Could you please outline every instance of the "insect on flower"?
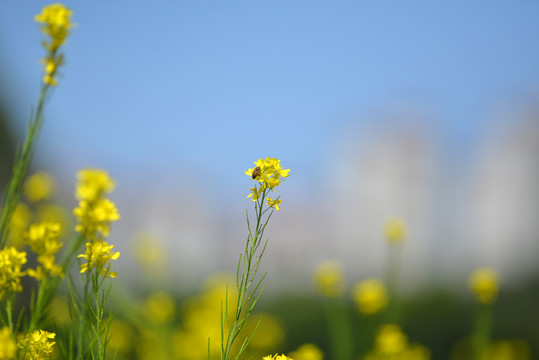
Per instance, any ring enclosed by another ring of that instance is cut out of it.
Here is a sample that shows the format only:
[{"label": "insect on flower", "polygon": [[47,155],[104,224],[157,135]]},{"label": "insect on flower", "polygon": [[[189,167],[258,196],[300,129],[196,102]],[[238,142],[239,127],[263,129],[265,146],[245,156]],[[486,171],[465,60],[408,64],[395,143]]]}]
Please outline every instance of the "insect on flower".
[{"label": "insect on flower", "polygon": [[261,175],[261,168],[257,166],[257,167],[254,168],[252,174],[252,179],[255,179]]}]

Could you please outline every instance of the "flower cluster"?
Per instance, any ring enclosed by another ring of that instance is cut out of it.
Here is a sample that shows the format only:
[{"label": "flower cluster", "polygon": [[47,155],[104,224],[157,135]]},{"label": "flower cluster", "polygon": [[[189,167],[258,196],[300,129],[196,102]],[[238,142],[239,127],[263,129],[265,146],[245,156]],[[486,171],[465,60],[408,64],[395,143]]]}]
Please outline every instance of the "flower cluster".
[{"label": "flower cluster", "polygon": [[[274,189],[289,176],[290,169],[283,169],[278,159],[268,157],[265,159],[259,159],[254,163],[255,167],[247,170],[245,174],[249,176],[254,180],[258,181],[260,187],[256,187],[250,188],[251,192],[247,197],[252,197],[253,201],[257,201],[261,197],[265,196],[268,190],[276,191]],[[269,207],[274,208],[278,211],[282,200],[278,199],[273,199],[267,196],[266,200]]]},{"label": "flower cluster", "polygon": [[473,293],[475,294],[477,301],[483,304],[491,304],[496,300],[498,292],[498,275],[493,269],[489,268],[481,268],[476,270],[470,275],[469,280],[469,286]]},{"label": "flower cluster", "polygon": [[22,291],[22,287],[20,279],[26,273],[22,271],[22,267],[27,261],[26,252],[21,252],[12,247],[6,247],[0,251],[0,299],[3,299],[8,292],[18,292]]},{"label": "flower cluster", "polygon": [[264,355],[263,360],[291,360],[293,359],[284,355],[280,355],[276,354],[274,355],[265,356]]},{"label": "flower cluster", "polygon": [[345,290],[345,281],[342,267],[338,262],[332,261],[324,261],[316,268],[314,276],[314,281],[318,291],[323,295],[332,298],[336,298],[342,295]]},{"label": "flower cluster", "polygon": [[19,340],[18,346],[21,350],[23,357],[19,358],[26,360],[43,360],[50,359],[53,349],[55,342],[49,341],[55,338],[55,334],[46,331],[40,330],[36,330],[31,333],[26,335]]},{"label": "flower cluster", "polygon": [[385,285],[378,279],[367,279],[357,284],[352,293],[352,297],[357,305],[359,312],[365,315],[371,315],[376,313],[383,309],[388,303],[389,299]]},{"label": "flower cluster", "polygon": [[74,25],[71,21],[73,11],[61,4],[52,4],[44,7],[41,13],[35,16],[34,20],[41,24],[40,28],[43,34],[49,37],[49,41],[45,40],[42,43],[47,52],[46,57],[42,59],[45,74],[43,78],[43,82],[48,85],[54,86],[58,83],[56,77],[58,69],[64,64],[63,54],[59,53],[58,50],[65,42],[70,32]]},{"label": "flower cluster", "polygon": [[301,345],[298,349],[288,355],[295,360],[323,360],[324,356],[323,352],[315,345],[311,343]]},{"label": "flower cluster", "polygon": [[38,256],[37,261],[41,264],[35,269],[28,269],[28,275],[35,278],[39,281],[47,274],[53,276],[63,276],[62,268],[56,264],[56,255],[63,245],[59,240],[61,229],[60,224],[56,223],[44,222],[43,223],[33,224],[25,235],[25,239],[27,243]]},{"label": "flower cluster", "polygon": [[118,220],[120,216],[113,202],[106,198],[105,194],[110,193],[114,188],[114,182],[105,171],[94,169],[79,170],[78,177],[79,182],[77,186],[75,195],[79,201],[79,206],[73,210],[79,222],[75,228],[75,230],[82,233],[89,241],[86,245],[86,253],[78,256],[87,260],[86,264],[81,265],[81,273],[94,269],[99,273],[106,277],[115,277],[116,273],[110,271],[110,260],[116,260],[120,254],[119,252],[113,253],[111,251],[113,247],[104,241],[109,234],[111,222]]},{"label": "flower cluster", "polygon": [[378,332],[375,341],[375,348],[366,355],[364,359],[369,360],[396,359],[421,360],[428,360],[430,357],[430,351],[422,345],[409,343],[406,335],[402,331],[398,325],[390,324],[386,324],[381,327]]}]

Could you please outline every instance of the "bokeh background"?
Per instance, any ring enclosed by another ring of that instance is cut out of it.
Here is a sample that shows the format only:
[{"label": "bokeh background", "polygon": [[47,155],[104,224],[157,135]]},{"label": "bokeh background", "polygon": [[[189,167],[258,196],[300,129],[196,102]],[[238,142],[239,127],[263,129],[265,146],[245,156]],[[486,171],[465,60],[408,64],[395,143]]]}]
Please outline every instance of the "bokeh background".
[{"label": "bokeh background", "polygon": [[[105,168],[118,183],[113,197],[123,218],[113,228],[112,240],[122,255],[115,266],[122,284],[136,294],[161,287],[182,296],[197,291],[204,279],[218,271],[233,271],[246,236],[245,211],[253,206],[247,195],[252,182],[244,173],[258,157],[278,157],[291,175],[279,190],[283,200],[282,209],[271,221],[263,270],[269,272],[262,306],[275,307],[291,297],[313,298],[312,272],[319,262],[330,259],[341,262],[350,284],[371,276],[383,277],[387,252],[381,228],[391,215],[405,219],[410,229],[404,252],[400,291],[411,300],[407,327],[439,355],[458,339],[455,330],[440,344],[430,330],[447,328],[449,309],[459,308],[462,320],[452,328],[468,330],[466,303],[473,303],[466,284],[468,274],[477,267],[492,266],[501,276],[498,337],[523,338],[537,348],[538,319],[539,191],[539,2],[491,1],[438,3],[425,1],[337,1],[206,2],[198,1],[67,1],[77,24],[64,50],[67,62],[48,108],[33,167],[53,174],[58,183],[58,201],[72,209],[76,170],[87,167]],[[5,1],[0,6],[0,85],[2,182],[7,178],[15,144],[23,138],[30,108],[38,96],[41,74],[41,36],[33,19],[46,1]],[[137,245],[151,238],[161,247],[159,280],[147,278],[137,262]],[[294,312],[280,304],[281,315]],[[300,339],[282,345],[291,349]]]}]

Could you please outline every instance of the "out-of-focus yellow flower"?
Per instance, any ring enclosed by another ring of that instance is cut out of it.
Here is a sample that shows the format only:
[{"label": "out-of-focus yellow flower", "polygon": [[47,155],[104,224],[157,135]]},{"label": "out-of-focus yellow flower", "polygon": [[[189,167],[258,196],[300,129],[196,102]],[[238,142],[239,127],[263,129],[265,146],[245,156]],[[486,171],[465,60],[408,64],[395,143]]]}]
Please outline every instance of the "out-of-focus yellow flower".
[{"label": "out-of-focus yellow flower", "polygon": [[380,328],[376,337],[376,346],[382,353],[387,354],[393,354],[401,352],[406,348],[407,344],[407,337],[401,330],[399,326],[391,324],[386,324],[388,325],[384,325]]},{"label": "out-of-focus yellow flower", "polygon": [[387,305],[389,300],[386,288],[381,280],[377,279],[368,279],[356,284],[352,292],[352,297],[361,313],[367,315],[371,315],[376,313],[383,309]]},{"label": "out-of-focus yellow flower", "polygon": [[14,247],[18,249],[22,248],[24,244],[24,235],[29,225],[32,220],[32,213],[28,206],[23,203],[19,203],[16,208],[11,219],[11,223],[10,228],[8,241],[9,245]]},{"label": "out-of-focus yellow flower", "polygon": [[293,359],[284,355],[274,354],[276,355],[271,355],[263,357],[263,360],[293,360]]},{"label": "out-of-focus yellow flower", "polygon": [[529,346],[525,341],[519,340],[508,341],[507,339],[502,341],[498,341],[490,344],[483,354],[482,359],[489,360],[531,360],[531,352]]},{"label": "out-of-focus yellow flower", "polygon": [[363,360],[380,360],[384,359],[407,360],[426,360],[430,359],[430,351],[422,345],[416,344],[409,344],[407,340],[407,336],[403,333],[399,326],[391,324],[384,325],[378,330],[375,341],[375,348],[368,353]]},{"label": "out-of-focus yellow flower", "polygon": [[150,233],[138,233],[134,239],[134,247],[136,259],[148,272],[153,273],[161,274],[168,261],[168,254],[163,247],[162,241],[157,237]]},{"label": "out-of-focus yellow flower", "polygon": [[113,278],[117,276],[117,272],[111,272],[110,269],[112,265],[109,261],[116,260],[120,256],[119,252],[112,253],[111,251],[114,246],[110,245],[103,241],[103,242],[97,241],[99,242],[90,242],[86,243],[86,253],[78,255],[79,258],[83,258],[88,262],[81,265],[81,273],[95,269],[102,275],[105,277],[109,277]]},{"label": "out-of-focus yellow flower", "polygon": [[273,349],[283,341],[284,337],[284,331],[280,319],[273,315],[268,313],[259,314],[249,317],[245,325],[243,332],[247,334],[251,334],[254,333],[260,320],[260,324],[256,332],[249,345],[251,347],[255,349],[264,350],[263,354]]},{"label": "out-of-focus yellow flower", "polygon": [[384,231],[385,235],[389,242],[394,244],[402,242],[406,238],[407,234],[407,226],[405,221],[401,219],[396,217],[391,217],[386,223]]},{"label": "out-of-focus yellow flower", "polygon": [[64,207],[54,204],[48,203],[44,203],[40,204],[36,207],[35,220],[37,222],[52,222],[60,224],[61,232],[60,230],[61,235],[65,233],[65,229],[69,227],[70,221],[70,215]]},{"label": "out-of-focus yellow flower", "polygon": [[173,298],[168,294],[164,292],[156,292],[149,297],[146,301],[144,307],[145,313],[148,318],[153,321],[157,323],[164,323],[172,320],[174,316],[175,310],[175,303]]},{"label": "out-of-focus yellow flower", "polygon": [[301,345],[298,349],[288,355],[295,360],[323,360],[324,356],[323,352],[315,345],[310,343],[308,344]]},{"label": "out-of-focus yellow flower", "polygon": [[46,273],[52,276],[63,276],[62,268],[55,263],[55,259],[56,253],[61,249],[62,244],[58,239],[60,235],[60,224],[54,223],[46,223],[33,224],[29,229],[25,237],[26,241],[30,246],[33,252],[38,255],[37,261],[42,265],[35,269],[28,269],[28,275],[33,277],[40,281]]},{"label": "out-of-focus yellow flower", "polygon": [[55,296],[51,303],[49,313],[51,317],[56,325],[65,325],[71,323],[71,317],[69,309],[69,304],[67,298],[63,296]]},{"label": "out-of-focus yellow flower", "polygon": [[345,290],[345,282],[342,267],[338,262],[330,261],[323,262],[315,269],[314,280],[316,287],[321,294],[328,297],[335,298],[341,296]]},{"label": "out-of-focus yellow flower", "polygon": [[32,175],[26,180],[24,190],[24,194],[27,199],[31,202],[35,203],[43,200],[47,200],[51,198],[54,192],[55,186],[54,178],[48,174],[44,172],[37,172]]},{"label": "out-of-focus yellow flower", "polygon": [[10,329],[5,325],[0,331],[0,360],[10,360],[15,359],[16,351],[16,344],[14,340],[11,336]]},{"label": "out-of-focus yellow flower", "polygon": [[109,331],[110,339],[107,343],[107,349],[113,353],[117,350],[119,354],[126,354],[132,349],[133,345],[134,332],[130,324],[123,320],[115,318],[110,323]]},{"label": "out-of-focus yellow flower", "polygon": [[20,354],[22,354],[22,359],[27,360],[45,360],[50,359],[53,348],[56,342],[49,341],[55,338],[55,335],[56,334],[41,330],[34,330],[31,334],[27,334],[19,340],[18,346],[21,350],[20,349]]},{"label": "out-of-focus yellow flower", "polygon": [[469,279],[469,286],[471,290],[475,295],[477,300],[478,301],[483,304],[491,304],[496,300],[498,292],[498,276],[496,272],[491,268],[485,268],[476,269],[470,276]]},{"label": "out-of-focus yellow flower", "polygon": [[115,187],[115,182],[111,179],[106,171],[98,169],[85,169],[79,171],[77,175],[78,181],[75,196],[78,200],[82,200],[90,202],[93,202],[103,197],[104,194],[112,192]]},{"label": "out-of-focus yellow flower", "polygon": [[22,287],[20,278],[26,274],[22,270],[22,266],[27,262],[26,256],[27,256],[26,252],[21,252],[12,247],[6,247],[0,251],[0,299],[3,299],[7,292],[18,292],[22,291]]}]

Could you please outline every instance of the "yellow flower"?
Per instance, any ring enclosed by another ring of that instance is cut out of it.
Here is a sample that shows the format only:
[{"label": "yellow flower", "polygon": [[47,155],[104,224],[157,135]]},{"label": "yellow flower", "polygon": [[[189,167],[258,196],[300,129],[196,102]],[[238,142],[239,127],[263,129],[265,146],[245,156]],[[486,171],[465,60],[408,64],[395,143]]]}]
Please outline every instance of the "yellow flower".
[{"label": "yellow flower", "polygon": [[498,292],[498,275],[493,269],[489,268],[481,268],[476,270],[470,275],[469,280],[469,286],[472,292],[475,294],[477,301],[484,304],[491,304],[496,300]]},{"label": "yellow flower", "polygon": [[0,360],[10,360],[15,359],[16,351],[16,344],[14,340],[11,336],[10,329],[5,325],[0,331]]},{"label": "yellow flower", "polygon": [[23,203],[19,203],[16,208],[12,216],[10,228],[8,241],[9,245],[20,249],[23,246],[24,234],[26,231],[28,226],[32,220],[33,215],[31,211],[28,206]]},{"label": "yellow flower", "polygon": [[293,360],[293,359],[284,355],[280,355],[276,354],[275,355],[271,355],[263,357],[263,360]]},{"label": "yellow flower", "polygon": [[55,338],[55,335],[56,334],[41,330],[35,330],[30,334],[26,334],[19,342],[18,347],[22,350],[19,352],[23,355],[22,359],[27,360],[46,360],[50,359],[53,348],[56,342],[49,341]]},{"label": "yellow flower", "polygon": [[274,200],[268,197],[266,200],[267,200],[267,202],[268,206],[274,208],[278,211],[279,211],[279,206],[282,202],[282,200]]},{"label": "yellow flower", "polygon": [[3,299],[7,292],[18,292],[22,291],[22,285],[19,279],[26,274],[22,271],[22,267],[27,261],[26,256],[27,256],[26,252],[19,252],[13,247],[6,247],[0,251],[0,299]]},{"label": "yellow flower", "polygon": [[53,194],[55,186],[53,177],[48,174],[44,172],[37,172],[28,178],[25,183],[24,192],[25,197],[31,202],[35,203],[40,201],[49,199]]},{"label": "yellow flower", "polygon": [[75,197],[79,200],[90,202],[93,202],[101,198],[105,193],[109,193],[113,191],[115,187],[115,183],[109,176],[107,172],[99,169],[87,169],[81,170],[77,173],[78,182],[76,189]]},{"label": "yellow flower", "polygon": [[[280,182],[284,181],[284,178],[288,177],[290,169],[283,169],[280,164],[280,160],[273,158],[268,157],[264,160],[260,159],[255,162],[254,161],[255,167],[247,170],[245,174],[258,181],[262,189],[268,188],[272,190],[276,187],[280,185]],[[256,174],[255,169],[259,170],[260,174]],[[253,178],[253,171],[255,173],[255,177]]]},{"label": "yellow flower", "polygon": [[352,297],[356,303],[359,311],[363,314],[368,315],[374,314],[378,312],[386,306],[389,300],[386,288],[383,283],[383,282],[377,279],[368,279],[356,285],[352,293]]},{"label": "yellow flower", "polygon": [[41,14],[36,15],[34,18],[35,21],[42,24],[40,28],[43,34],[50,37],[50,42],[44,42],[44,46],[50,53],[55,53],[58,48],[65,43],[65,41],[69,34],[70,29],[74,27],[74,23],[70,22],[73,11],[61,4],[58,3],[54,4],[48,5],[43,8]]},{"label": "yellow flower", "polygon": [[105,242],[96,241],[98,242],[90,242],[86,243],[86,253],[78,255],[78,257],[87,260],[87,263],[81,265],[81,273],[95,269],[102,275],[105,277],[109,277],[113,278],[117,276],[117,272],[110,272],[111,265],[109,261],[116,260],[120,256],[120,252],[112,253],[111,251],[114,245],[109,245]]},{"label": "yellow flower", "polygon": [[399,326],[391,324],[387,324],[382,326],[378,332],[376,339],[376,346],[381,353],[388,354],[395,354],[401,352],[406,348],[407,344],[407,337],[401,330]]},{"label": "yellow flower", "polygon": [[323,360],[324,356],[323,352],[314,344],[303,344],[295,351],[290,354],[291,358],[295,360]]},{"label": "yellow flower", "polygon": [[258,188],[254,187],[255,188],[250,188],[251,192],[247,197],[251,197],[252,195],[252,200],[255,201],[259,198],[263,191],[263,189],[262,188]]},{"label": "yellow flower", "polygon": [[105,198],[101,198],[93,202],[84,201],[84,200],[79,203],[79,207],[75,208],[73,212],[80,222],[75,228],[76,231],[84,234],[93,241],[99,240],[109,236],[111,222],[119,220],[120,216],[113,202]]},{"label": "yellow flower", "polygon": [[26,243],[30,245],[32,251],[38,255],[37,261],[44,267],[39,266],[35,269],[28,269],[28,275],[35,278],[39,281],[47,274],[54,276],[63,276],[63,272],[61,267],[55,264],[55,255],[62,248],[62,243],[58,240],[61,230],[60,224],[56,223],[42,222],[44,223],[32,224],[25,236]]},{"label": "yellow flower", "polygon": [[386,223],[385,228],[385,234],[390,243],[399,243],[403,241],[407,235],[407,226],[404,220],[394,217],[389,219]]},{"label": "yellow flower", "polygon": [[171,296],[164,292],[156,292],[149,297],[146,302],[144,306],[145,313],[149,319],[157,323],[164,323],[169,321],[173,319],[175,311],[175,303]]},{"label": "yellow flower", "polygon": [[323,295],[329,297],[335,298],[340,296],[343,294],[345,287],[345,283],[342,268],[339,263],[331,261],[325,261],[319,265],[315,271],[314,278],[315,284],[319,292]]}]

